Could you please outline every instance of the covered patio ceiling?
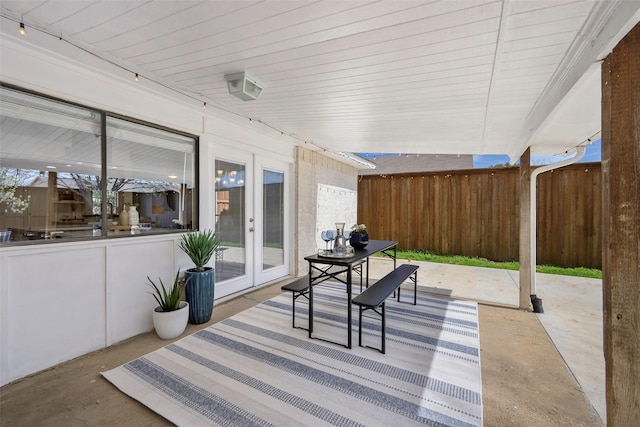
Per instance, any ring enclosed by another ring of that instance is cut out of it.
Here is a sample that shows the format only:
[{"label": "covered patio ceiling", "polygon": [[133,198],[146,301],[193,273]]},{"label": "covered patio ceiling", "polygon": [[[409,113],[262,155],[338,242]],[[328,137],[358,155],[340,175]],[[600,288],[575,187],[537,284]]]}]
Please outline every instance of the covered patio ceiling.
[{"label": "covered patio ceiling", "polygon": [[[600,131],[600,61],[640,19],[640,1],[531,0],[413,1],[82,1],[2,0],[2,40],[10,39],[53,53],[133,83],[134,73],[140,76],[139,84],[184,102],[208,106],[207,112],[238,120],[252,119],[267,132],[283,132],[313,148],[334,152],[375,152],[453,154],[507,154],[515,161],[529,145],[535,155],[560,154],[590,139]],[[265,88],[258,100],[242,101],[228,94],[225,75],[244,70]],[[18,23],[25,22],[26,36],[18,35]]]}]

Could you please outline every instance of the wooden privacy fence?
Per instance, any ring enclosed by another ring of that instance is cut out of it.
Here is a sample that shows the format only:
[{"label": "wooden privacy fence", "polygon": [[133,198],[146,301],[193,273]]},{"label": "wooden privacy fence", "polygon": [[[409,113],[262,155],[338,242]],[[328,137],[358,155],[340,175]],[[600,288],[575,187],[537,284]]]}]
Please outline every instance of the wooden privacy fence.
[{"label": "wooden privacy fence", "polygon": [[[358,223],[366,223],[371,239],[398,240],[400,248],[429,250],[438,253],[481,257],[496,261],[511,261],[519,259],[519,169],[511,168],[460,170],[456,171],[413,173],[382,176],[361,176],[358,188]],[[601,163],[583,163],[540,174],[537,181],[537,263],[568,267],[601,268]]]}]

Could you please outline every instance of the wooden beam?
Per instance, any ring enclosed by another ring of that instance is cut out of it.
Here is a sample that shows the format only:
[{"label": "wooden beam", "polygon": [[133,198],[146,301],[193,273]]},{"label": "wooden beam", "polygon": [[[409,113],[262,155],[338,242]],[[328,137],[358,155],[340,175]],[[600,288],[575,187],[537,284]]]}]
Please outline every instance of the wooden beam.
[{"label": "wooden beam", "polygon": [[603,293],[604,351],[606,370],[607,426],[624,426],[637,425],[640,415],[640,291],[640,26],[638,23],[620,42],[605,60],[602,67],[602,168],[603,198],[602,203],[603,225]]},{"label": "wooden beam", "polygon": [[519,229],[519,287],[520,291],[519,296],[519,309],[529,309],[531,303],[530,299],[532,282],[532,275],[535,274],[535,265],[531,265],[531,241],[536,238],[531,234],[531,205],[530,184],[531,180],[530,153],[530,148],[527,149],[520,158],[519,179],[520,220]]}]

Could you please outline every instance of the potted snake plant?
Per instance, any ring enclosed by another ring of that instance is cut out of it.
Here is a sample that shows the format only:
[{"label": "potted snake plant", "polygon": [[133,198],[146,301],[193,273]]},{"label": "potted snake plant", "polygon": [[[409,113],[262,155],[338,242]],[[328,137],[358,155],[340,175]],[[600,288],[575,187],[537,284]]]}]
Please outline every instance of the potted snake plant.
[{"label": "potted snake plant", "polygon": [[172,339],[177,337],[183,333],[187,324],[189,311],[187,302],[181,300],[185,284],[189,280],[184,278],[180,278],[180,269],[178,271],[172,285],[166,287],[160,277],[157,285],[148,275],[149,286],[153,288],[152,294],[158,304],[152,313],[154,328],[159,337],[163,339]]},{"label": "potted snake plant", "polygon": [[208,322],[212,316],[214,296],[214,272],[212,267],[205,267],[209,262],[219,245],[220,241],[214,232],[210,230],[194,231],[183,234],[180,241],[179,246],[187,255],[195,265],[195,268],[188,269],[185,273],[185,277],[188,281],[185,288],[186,300],[189,304],[189,322],[193,324],[199,324]]}]

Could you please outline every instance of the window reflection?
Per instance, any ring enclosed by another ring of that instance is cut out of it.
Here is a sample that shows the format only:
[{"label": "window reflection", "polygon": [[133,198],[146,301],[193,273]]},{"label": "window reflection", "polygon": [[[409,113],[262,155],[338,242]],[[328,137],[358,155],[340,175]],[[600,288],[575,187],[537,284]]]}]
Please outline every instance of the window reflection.
[{"label": "window reflection", "polygon": [[101,172],[101,115],[95,111],[4,87],[0,87],[0,141],[0,229],[3,233],[0,240],[15,242],[50,239],[93,238],[95,229],[100,233],[99,202],[96,216],[90,177]]},{"label": "window reflection", "polygon": [[221,281],[245,275],[246,268],[245,253],[245,229],[244,225],[245,211],[245,165],[220,160],[216,160],[215,164],[216,172],[215,184],[216,194],[216,220],[215,231],[220,240],[221,244],[216,253],[216,280]]},{"label": "window reflection", "polygon": [[263,170],[263,215],[264,219],[263,232],[263,270],[267,270],[271,268],[280,266],[284,264],[284,173],[276,171]]},{"label": "window reflection", "polygon": [[130,233],[151,233],[179,229],[189,229],[193,228],[194,172],[194,139],[148,126],[112,117],[107,117],[107,168],[108,226],[109,234],[114,236]]},{"label": "window reflection", "polygon": [[[103,116],[100,112],[0,85],[0,240],[1,244],[52,239],[86,239],[137,234],[166,232],[193,227],[195,220],[195,138],[151,126],[113,117],[106,117],[107,138],[101,134]],[[105,144],[107,169],[103,172],[103,143]]]}]

